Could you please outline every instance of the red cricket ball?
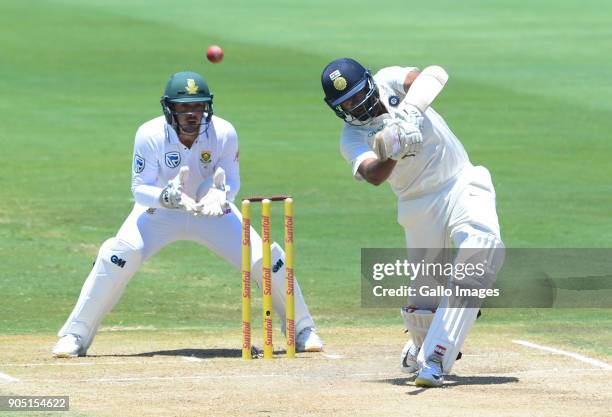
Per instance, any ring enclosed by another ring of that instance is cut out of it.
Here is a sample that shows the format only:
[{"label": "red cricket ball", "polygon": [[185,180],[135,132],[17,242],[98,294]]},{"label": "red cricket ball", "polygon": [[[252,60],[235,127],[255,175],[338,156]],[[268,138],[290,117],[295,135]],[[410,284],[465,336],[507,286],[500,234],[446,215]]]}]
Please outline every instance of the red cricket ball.
[{"label": "red cricket ball", "polygon": [[224,56],[224,53],[221,47],[217,45],[211,45],[207,50],[207,51],[206,55],[208,60],[213,63],[217,63],[221,62]]}]

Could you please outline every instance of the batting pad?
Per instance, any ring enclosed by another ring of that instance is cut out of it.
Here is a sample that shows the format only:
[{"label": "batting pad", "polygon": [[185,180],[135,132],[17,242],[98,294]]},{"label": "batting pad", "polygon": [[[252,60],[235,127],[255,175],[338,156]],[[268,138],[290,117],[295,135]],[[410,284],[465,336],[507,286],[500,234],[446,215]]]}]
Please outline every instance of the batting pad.
[{"label": "batting pad", "polygon": [[97,329],[105,315],[109,313],[120,298],[130,278],[136,273],[142,262],[141,252],[122,240],[116,238],[112,238],[105,241],[101,247],[95,264],[84,284],[75,308],[58,334],[61,337],[67,334],[75,334],[81,336],[85,351],[91,345]]},{"label": "batting pad", "polygon": [[408,330],[415,345],[419,348],[422,346],[435,314],[430,310],[420,310],[413,307],[401,307],[401,314],[404,320],[406,330]]}]

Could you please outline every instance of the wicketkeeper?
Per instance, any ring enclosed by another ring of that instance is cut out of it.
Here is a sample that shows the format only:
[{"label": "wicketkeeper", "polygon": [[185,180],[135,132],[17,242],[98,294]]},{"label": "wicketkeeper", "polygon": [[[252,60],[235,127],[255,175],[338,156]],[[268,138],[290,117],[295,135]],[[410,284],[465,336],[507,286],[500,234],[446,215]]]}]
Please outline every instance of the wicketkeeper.
[{"label": "wicketkeeper", "polygon": [[[106,240],[101,247],[92,270],[86,280],[75,308],[58,334],[60,339],[52,350],[56,357],[84,356],[90,346],[102,320],[118,301],[127,283],[145,261],[169,243],[180,240],[189,240],[198,242],[226,260],[239,270],[241,266],[241,216],[233,201],[240,187],[238,141],[235,129],[229,122],[213,114],[213,97],[203,76],[193,72],[179,72],[170,77],[161,100],[163,115],[145,123],[138,129],[135,139],[131,190],[135,200],[134,207],[115,237]],[[295,285],[295,323],[297,351],[322,351],[323,344],[315,331],[315,325],[296,280]],[[272,246],[272,263],[275,267],[272,278],[273,307],[281,322],[285,323],[285,282],[284,251],[275,242]],[[259,235],[251,228],[252,256],[252,275],[261,287],[262,243]]]}]

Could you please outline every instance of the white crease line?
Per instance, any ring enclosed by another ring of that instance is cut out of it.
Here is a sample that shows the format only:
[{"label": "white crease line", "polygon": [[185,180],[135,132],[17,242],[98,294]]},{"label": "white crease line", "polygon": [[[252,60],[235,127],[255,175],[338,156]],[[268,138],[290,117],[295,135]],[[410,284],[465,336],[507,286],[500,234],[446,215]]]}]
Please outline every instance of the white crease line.
[{"label": "white crease line", "polygon": [[522,340],[513,340],[513,343],[549,352],[555,354],[564,355],[585,363],[607,370],[612,370],[612,365],[608,364],[608,363],[591,358],[572,352],[570,352],[550,347],[539,345],[528,341]]},{"label": "white crease line", "polygon": [[[583,373],[602,372],[606,372],[606,369],[594,368],[561,368],[563,369],[556,368],[551,369],[531,370],[515,371],[510,373],[490,374],[488,375],[491,376],[501,375],[511,376],[515,375],[519,376],[523,375],[546,374],[551,373],[558,374],[561,372],[566,374],[569,373]],[[473,376],[484,376],[488,374],[476,374]],[[472,376],[471,374],[466,376]]]},{"label": "white crease line", "polygon": [[[168,376],[130,377],[102,378],[86,379],[75,380],[72,382],[87,383],[101,382],[106,383],[124,383],[154,381],[204,380],[233,379],[239,380],[269,378],[270,380],[284,377],[297,380],[317,380],[321,379],[334,380],[352,380],[364,378],[401,379],[410,379],[404,374],[398,374],[393,372],[385,373],[369,373],[360,373],[336,375],[335,374],[305,375],[282,374],[222,375],[202,375]],[[607,370],[596,368],[574,368],[562,369],[554,368],[552,369],[530,370],[498,373],[494,372],[477,373],[469,374],[462,374],[458,376],[467,378],[474,377],[508,377],[535,374],[545,374],[552,373],[556,375],[561,371],[566,372],[582,373],[603,372]],[[37,379],[36,383],[47,382],[45,383],[62,382],[66,381],[62,379]],[[457,376],[453,374],[450,378]]]},{"label": "white crease line", "polygon": [[323,354],[323,356],[329,359],[343,359],[344,357],[343,355],[337,354]]},{"label": "white crease line", "polygon": [[191,356],[187,357],[188,356],[184,356],[183,359],[188,362],[201,362],[205,361],[203,359]]},{"label": "white crease line", "polygon": [[[376,373],[358,373],[347,375],[330,375],[326,374],[316,375],[271,374],[233,375],[198,375],[176,376],[161,376],[139,377],[126,377],[88,379],[74,380],[80,382],[129,382],[152,381],[197,380],[237,379],[257,379],[268,378],[271,380],[277,378],[288,377],[294,379],[353,379],[363,377],[390,377],[390,374]],[[63,380],[46,379],[38,381],[53,382],[58,382]]]},{"label": "white crease line", "polygon": [[17,382],[20,380],[9,375],[5,374],[1,372],[0,373],[0,379],[4,380],[8,382]]},{"label": "white crease line", "polygon": [[[117,361],[86,362],[70,362],[70,358],[68,360],[60,362],[50,363],[14,363],[4,364],[1,366],[10,367],[26,367],[49,366],[91,366],[98,365],[96,366],[105,365],[129,365],[133,364],[138,365],[163,364],[176,364],[179,360],[153,361],[137,361],[133,360]],[[186,356],[181,358],[187,358]]]},{"label": "white crease line", "polygon": [[96,363],[90,362],[79,362],[71,363],[65,362],[67,363],[29,363],[21,364],[15,363],[3,364],[3,366],[8,367],[27,367],[48,366],[89,366],[96,365]]}]

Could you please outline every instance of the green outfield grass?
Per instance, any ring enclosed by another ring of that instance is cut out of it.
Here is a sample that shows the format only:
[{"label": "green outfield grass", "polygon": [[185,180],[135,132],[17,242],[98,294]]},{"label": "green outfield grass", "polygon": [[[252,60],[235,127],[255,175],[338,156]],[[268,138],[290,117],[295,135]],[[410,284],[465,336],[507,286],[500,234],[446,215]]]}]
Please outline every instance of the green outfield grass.
[{"label": "green outfield grass", "polygon": [[[610,247],[612,239],[612,141],[611,60],[609,52],[611,2],[599,1],[442,1],[432,5],[397,1],[374,7],[371,2],[356,1],[347,6],[317,0],[289,7],[287,2],[219,2],[185,1],[175,4],[159,1],[3,1],[0,7],[0,97],[2,158],[0,212],[0,333],[56,332],[72,308],[100,244],[114,234],[131,208],[130,180],[133,137],[139,124],[161,114],[158,101],[169,74],[186,68],[204,73],[215,95],[215,112],[235,124],[241,142],[242,194],[288,193],[295,195],[297,274],[313,314],[321,324],[360,325],[401,324],[396,310],[361,310],[359,295],[360,247],[403,247],[403,231],[395,222],[395,198],[386,185],[376,188],[354,181],[338,150],[339,121],[323,103],[318,77],[325,64],[339,56],[353,56],[375,70],[388,65],[425,66],[439,63],[450,72],[450,82],[435,105],[465,145],[473,162],[489,167],[495,183],[503,237],[507,247]],[[239,274],[195,243],[172,244],[147,263],[131,282],[122,300],[104,324],[165,327],[236,326],[239,320]],[[545,310],[489,311],[481,321],[484,325],[507,325],[544,338],[612,355],[611,311]],[[212,43],[223,46],[227,58],[217,66],[205,61],[205,48]]]}]

